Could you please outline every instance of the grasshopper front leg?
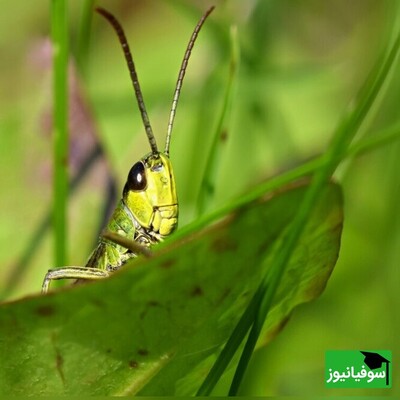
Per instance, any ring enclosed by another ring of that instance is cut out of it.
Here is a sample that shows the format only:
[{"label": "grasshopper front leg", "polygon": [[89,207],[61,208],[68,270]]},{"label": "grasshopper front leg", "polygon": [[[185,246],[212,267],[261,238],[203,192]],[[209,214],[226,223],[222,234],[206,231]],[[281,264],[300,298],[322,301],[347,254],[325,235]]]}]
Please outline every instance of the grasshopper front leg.
[{"label": "grasshopper front leg", "polygon": [[[44,279],[42,286],[42,293],[44,294],[48,292],[50,282],[54,280],[65,279],[75,279],[96,280],[106,278],[113,272],[107,262],[108,259],[106,254],[111,254],[105,249],[108,248],[110,253],[112,251],[118,253],[114,246],[107,245],[103,242],[98,248],[98,252],[95,251],[89,259],[87,264],[92,265],[101,265],[100,260],[107,260],[103,262],[109,269],[90,267],[87,265],[83,266],[68,266],[49,270]],[[130,250],[131,253],[119,254],[121,265],[124,264],[124,255],[129,259],[135,254],[140,254],[149,257],[152,255],[151,250],[147,247],[141,244],[131,240],[117,233],[106,230],[101,234],[101,239],[105,239],[126,249]]]},{"label": "grasshopper front leg", "polygon": [[108,271],[95,268],[91,268],[76,266],[70,266],[57,269],[49,270],[46,275],[43,282],[42,287],[42,294],[47,293],[51,281],[61,279],[88,279],[93,280],[102,279],[107,277],[111,274]]}]

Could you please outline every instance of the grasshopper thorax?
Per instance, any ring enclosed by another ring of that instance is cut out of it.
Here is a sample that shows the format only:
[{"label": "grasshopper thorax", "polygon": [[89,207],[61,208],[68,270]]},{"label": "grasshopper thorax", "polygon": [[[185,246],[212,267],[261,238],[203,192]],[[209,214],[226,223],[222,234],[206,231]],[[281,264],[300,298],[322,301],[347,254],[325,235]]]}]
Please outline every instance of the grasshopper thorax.
[{"label": "grasshopper thorax", "polygon": [[131,213],[134,218],[145,230],[162,236],[166,236],[173,232],[177,226],[178,208],[175,180],[171,163],[168,156],[160,151],[156,153],[150,153],[134,164],[129,172],[123,192],[123,201]]}]

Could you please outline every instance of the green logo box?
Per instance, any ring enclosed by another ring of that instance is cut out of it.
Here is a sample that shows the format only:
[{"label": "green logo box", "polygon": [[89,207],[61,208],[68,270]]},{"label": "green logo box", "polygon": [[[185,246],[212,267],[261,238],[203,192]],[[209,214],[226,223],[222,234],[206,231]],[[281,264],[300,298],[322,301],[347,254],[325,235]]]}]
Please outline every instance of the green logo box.
[{"label": "green logo box", "polygon": [[325,357],[325,384],[327,388],[391,388],[392,381],[391,377],[392,367],[392,356],[391,351],[385,350],[331,350],[326,352]]}]

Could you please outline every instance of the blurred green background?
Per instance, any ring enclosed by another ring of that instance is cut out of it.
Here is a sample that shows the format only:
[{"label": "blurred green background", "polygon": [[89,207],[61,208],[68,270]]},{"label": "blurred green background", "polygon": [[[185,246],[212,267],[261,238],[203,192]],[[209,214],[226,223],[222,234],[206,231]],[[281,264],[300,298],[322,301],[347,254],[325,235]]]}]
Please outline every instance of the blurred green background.
[{"label": "blurred green background", "polygon": [[[217,7],[200,34],[187,70],[172,137],[171,158],[174,165],[180,203],[180,226],[195,219],[195,202],[206,159],[221,108],[229,73],[229,30],[231,25],[237,25],[241,57],[218,179],[218,187],[213,208],[225,203],[262,181],[323,152],[333,130],[387,42],[398,10],[395,0],[319,0],[201,1],[98,0],[97,4],[107,8],[120,18],[130,43],[153,129],[162,149],[176,79],[184,50],[196,22],[207,7],[214,3]],[[342,164],[335,177],[343,184],[345,200],[345,220],[340,258],[326,290],[316,302],[299,307],[283,332],[267,347],[256,352],[242,388],[242,395],[400,395],[399,343],[400,177],[400,142],[395,142]],[[33,233],[50,208],[52,194],[51,141],[51,58],[49,39],[49,1],[21,2],[4,0],[0,20],[0,207],[1,211],[0,250],[2,299],[13,299],[38,292],[45,272],[53,263],[51,231],[23,269],[14,276],[16,262],[32,240]],[[80,59],[79,68],[71,58],[72,73],[70,170],[73,175],[96,141],[102,144],[106,157],[97,163],[71,199],[68,216],[69,226],[68,260],[71,265],[83,265],[96,238],[106,191],[107,174],[115,179],[119,196],[131,165],[149,150],[121,49],[113,31],[103,19],[94,14],[89,46]],[[324,352],[329,349],[388,349],[393,351],[393,388],[389,390],[328,390],[323,386]],[[400,70],[398,64],[379,106],[364,126],[363,137],[373,136],[399,122]],[[70,1],[71,53],[79,48],[79,24],[83,1]],[[220,382],[217,393],[226,394],[226,382]],[[16,283],[9,291],[11,276]]]}]

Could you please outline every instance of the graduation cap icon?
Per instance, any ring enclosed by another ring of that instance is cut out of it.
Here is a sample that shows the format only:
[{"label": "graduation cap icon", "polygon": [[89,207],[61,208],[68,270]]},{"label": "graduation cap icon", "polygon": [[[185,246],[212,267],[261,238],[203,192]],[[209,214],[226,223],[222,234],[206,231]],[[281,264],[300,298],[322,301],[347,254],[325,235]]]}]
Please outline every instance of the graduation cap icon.
[{"label": "graduation cap icon", "polygon": [[389,385],[389,365],[390,361],[385,358],[378,353],[363,351],[359,351],[365,356],[364,361],[365,365],[371,370],[381,368],[383,363],[386,363],[386,385]]}]

